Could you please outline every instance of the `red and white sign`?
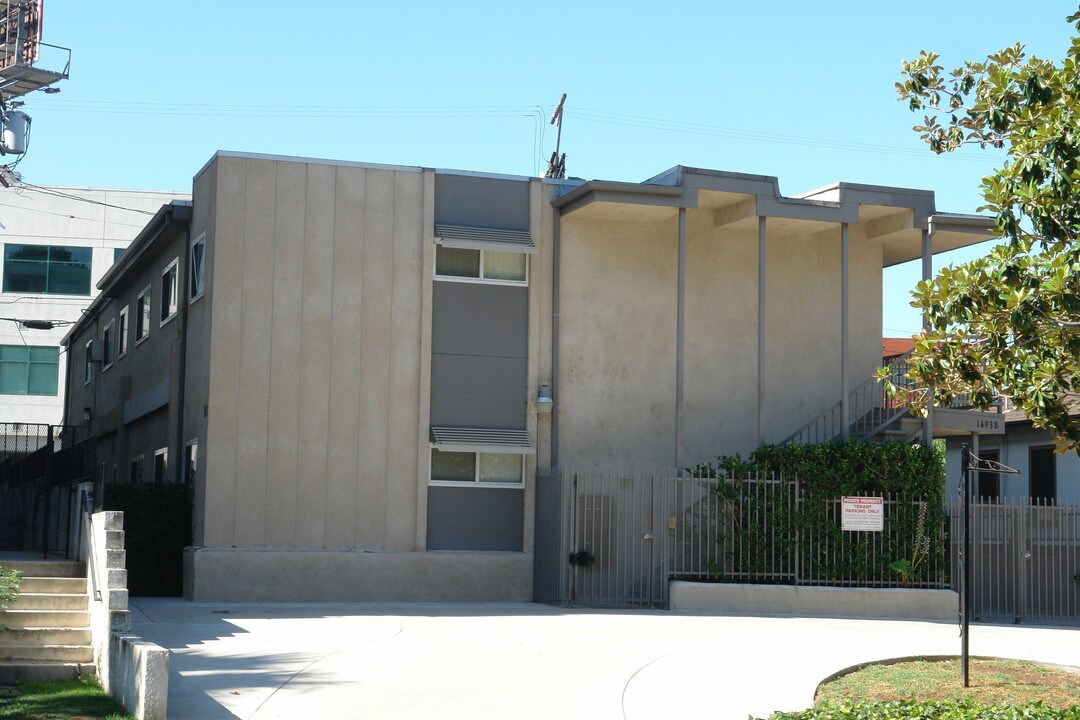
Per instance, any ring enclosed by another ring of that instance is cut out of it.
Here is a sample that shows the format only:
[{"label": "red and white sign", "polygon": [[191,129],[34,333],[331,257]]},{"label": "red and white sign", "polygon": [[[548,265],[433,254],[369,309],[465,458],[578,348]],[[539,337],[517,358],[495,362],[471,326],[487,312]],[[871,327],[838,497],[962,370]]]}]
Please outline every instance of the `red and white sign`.
[{"label": "red and white sign", "polygon": [[842,531],[874,531],[879,532],[883,530],[884,509],[882,497],[866,497],[844,496],[841,500]]}]

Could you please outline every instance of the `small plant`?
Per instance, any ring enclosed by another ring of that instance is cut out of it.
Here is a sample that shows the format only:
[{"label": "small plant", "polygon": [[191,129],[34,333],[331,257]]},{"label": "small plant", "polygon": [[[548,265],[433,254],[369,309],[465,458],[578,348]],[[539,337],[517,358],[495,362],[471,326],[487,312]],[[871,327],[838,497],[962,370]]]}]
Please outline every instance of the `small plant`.
[{"label": "small plant", "polygon": [[890,563],[890,568],[900,574],[904,585],[909,585],[916,576],[919,568],[929,556],[930,541],[925,531],[927,508],[926,502],[920,501],[913,545],[911,559],[903,558]]},{"label": "small plant", "polygon": [[11,603],[17,599],[21,580],[21,575],[19,571],[0,567],[0,609],[4,609]]}]

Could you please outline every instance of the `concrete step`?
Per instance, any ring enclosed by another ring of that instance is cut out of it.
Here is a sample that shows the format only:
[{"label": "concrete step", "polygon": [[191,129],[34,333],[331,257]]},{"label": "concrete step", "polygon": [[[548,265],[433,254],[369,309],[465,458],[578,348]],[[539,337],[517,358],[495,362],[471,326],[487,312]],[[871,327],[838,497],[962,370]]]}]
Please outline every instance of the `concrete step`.
[{"label": "concrete step", "polygon": [[89,626],[89,613],[85,611],[45,610],[9,610],[0,611],[0,627],[9,628],[58,627],[77,628],[84,628]]},{"label": "concrete step", "polygon": [[0,662],[39,662],[62,663],[93,663],[93,649],[88,645],[21,645],[0,643]]},{"label": "concrete step", "polygon": [[33,682],[41,682],[61,680],[74,680],[83,677],[92,677],[96,674],[93,664],[71,663],[23,662],[0,662],[0,685],[15,685],[18,681]]},{"label": "concrete step", "polygon": [[85,578],[86,574],[85,563],[66,560],[42,560],[38,561],[24,560],[0,561],[0,567],[10,570],[18,570],[23,577],[61,577],[74,578],[78,577]]},{"label": "concrete step", "polygon": [[80,611],[88,609],[87,594],[35,593],[22,592],[20,589],[17,599],[8,606],[8,610],[55,610]]},{"label": "concrete step", "polygon": [[45,577],[25,577],[21,578],[19,592],[24,593],[44,593],[77,594],[86,592],[87,582],[85,578]]},{"label": "concrete step", "polygon": [[0,645],[7,643],[18,645],[88,645],[92,642],[89,628],[53,627],[29,627],[27,628],[6,628],[0,631]]}]

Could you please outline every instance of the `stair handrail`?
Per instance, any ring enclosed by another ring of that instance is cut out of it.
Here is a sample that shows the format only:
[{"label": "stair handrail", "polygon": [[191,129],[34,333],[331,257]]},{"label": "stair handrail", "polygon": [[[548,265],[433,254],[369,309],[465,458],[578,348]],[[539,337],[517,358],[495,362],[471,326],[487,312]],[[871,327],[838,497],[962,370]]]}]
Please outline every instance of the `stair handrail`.
[{"label": "stair handrail", "polygon": [[87,539],[87,559],[86,564],[93,597],[96,602],[102,602],[102,597],[98,575],[96,551],[94,538],[92,514],[89,508],[93,508],[89,493],[85,486],[80,491],[80,506]]},{"label": "stair handrail", "polygon": [[[906,386],[907,359],[913,354],[913,349],[891,359],[886,366],[890,369],[888,376],[893,383]],[[809,421],[778,444],[783,445],[790,444],[819,424],[825,424],[826,418],[830,418],[841,405],[841,401],[837,401],[822,414]],[[854,406],[858,404],[858,399],[867,394],[866,390],[875,385],[881,386],[881,380],[872,376],[848,393],[849,403]],[[888,420],[873,432],[863,436],[864,439],[872,436],[891,423],[908,410],[904,406],[900,410],[891,414]],[[828,437],[824,438],[822,442],[834,439],[842,435],[845,429],[841,428],[839,432],[834,432]],[[857,408],[852,415],[856,418],[863,416],[871,408],[867,408],[860,412]],[[886,405],[884,395],[882,395],[882,409]]]}]

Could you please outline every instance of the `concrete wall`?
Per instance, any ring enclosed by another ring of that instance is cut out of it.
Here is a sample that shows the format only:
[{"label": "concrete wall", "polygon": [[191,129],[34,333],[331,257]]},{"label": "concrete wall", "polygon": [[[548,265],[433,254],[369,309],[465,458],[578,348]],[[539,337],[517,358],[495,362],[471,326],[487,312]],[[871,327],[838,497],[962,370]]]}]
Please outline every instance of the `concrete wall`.
[{"label": "concrete wall", "polygon": [[455,551],[410,552],[268,548],[216,548],[190,548],[185,562],[191,570],[196,600],[229,602],[382,601],[420,602],[525,602],[531,600],[532,554],[516,552],[477,552]]},{"label": "concrete wall", "polygon": [[571,216],[563,219],[560,227],[559,412],[559,462],[565,466],[602,465],[625,468],[643,464],[666,467],[674,465],[674,428],[677,249],[675,221],[644,223],[578,220]]},{"label": "concrete wall", "polygon": [[[94,513],[92,520],[93,534],[83,547],[87,549],[88,585],[91,633],[98,681],[104,690],[139,720],[165,720],[167,711],[169,651],[130,634],[130,617],[126,584],[123,513],[114,511]],[[100,591],[100,601],[95,598],[94,590]]]},{"label": "concrete wall", "polygon": [[[652,222],[620,221],[610,216],[582,219],[573,214],[563,217],[560,236],[559,415],[559,463],[565,466],[672,467],[675,462],[675,411],[677,267],[677,214],[673,208],[666,217]],[[714,226],[712,210],[688,210],[686,303],[684,464],[689,465],[726,453],[751,451],[757,444],[757,396],[758,256],[756,231]],[[841,250],[839,224],[805,223],[792,227],[768,229],[766,283],[766,442],[778,442],[840,399],[840,304]],[[881,244],[870,241],[850,243],[851,363],[849,378],[852,389],[870,377],[880,362]]]},{"label": "concrete wall", "polygon": [[670,585],[670,610],[677,612],[709,612],[775,614],[806,616],[879,618],[929,620],[954,620],[957,612],[957,593],[951,590],[808,587],[772,585],[717,583],[698,583],[675,581]]},{"label": "concrete wall", "polygon": [[[428,416],[423,358],[425,321],[430,326],[432,232],[431,173],[219,155],[195,181],[196,200],[209,196],[207,206],[198,209],[192,234],[208,231],[211,334],[208,366],[190,367],[189,375],[208,374],[206,440],[201,485],[197,492],[195,545],[249,547],[415,549],[418,543],[418,494],[426,479],[418,460],[427,453]],[[196,568],[194,593],[202,576]]]},{"label": "concrete wall", "polygon": [[[143,226],[151,213],[173,199],[188,199],[190,195],[182,192],[56,187],[58,191],[75,197],[65,198],[50,194],[12,189],[0,189],[0,201],[4,206],[3,230],[0,243],[89,247],[93,249],[90,294],[82,296],[56,295],[35,295],[27,297],[25,293],[4,293],[0,286],[0,303],[5,307],[5,315],[22,319],[76,321],[97,293],[96,284],[113,263],[115,251],[126,247]],[[68,358],[65,353],[59,353],[58,394],[54,396],[0,395],[0,422],[61,423],[64,405],[64,380]],[[14,323],[0,323],[0,344],[46,346],[58,347],[69,327],[60,325],[52,330],[19,330]],[[2,274],[3,254],[0,250],[0,274]]]}]

